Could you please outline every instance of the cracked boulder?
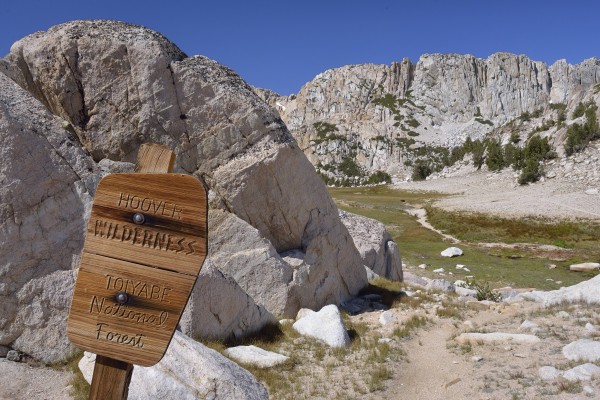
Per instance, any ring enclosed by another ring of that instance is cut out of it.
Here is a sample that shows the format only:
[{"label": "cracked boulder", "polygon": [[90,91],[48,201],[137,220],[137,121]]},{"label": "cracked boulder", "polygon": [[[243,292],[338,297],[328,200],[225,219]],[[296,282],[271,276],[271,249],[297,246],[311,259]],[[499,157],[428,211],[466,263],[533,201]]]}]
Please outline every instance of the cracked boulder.
[{"label": "cracked boulder", "polygon": [[[64,333],[71,281],[59,290],[36,281],[71,273],[83,244],[86,215],[98,180],[107,170],[106,166],[121,166],[134,161],[141,143],[162,143],[176,152],[175,172],[191,174],[203,180],[209,191],[209,265],[198,280],[198,287],[229,287],[237,299],[211,308],[218,317],[209,332],[216,337],[244,336],[277,316],[293,316],[301,307],[316,308],[350,298],[366,284],[366,276],[360,256],[325,187],[279,117],[235,72],[203,56],[188,57],[162,35],[145,28],[115,21],[74,21],[25,37],[13,45],[10,53],[0,64],[0,279],[0,344],[25,349],[47,361],[70,351]],[[201,335],[206,313],[197,306],[187,309],[186,332],[193,336]],[[210,304],[216,291],[194,289],[193,304]],[[53,348],[56,354],[49,358],[31,347],[32,340],[39,347]],[[62,343],[58,344],[29,336],[35,330]],[[48,321],[62,321],[62,326],[50,326]],[[37,288],[31,296],[28,285]]]}]

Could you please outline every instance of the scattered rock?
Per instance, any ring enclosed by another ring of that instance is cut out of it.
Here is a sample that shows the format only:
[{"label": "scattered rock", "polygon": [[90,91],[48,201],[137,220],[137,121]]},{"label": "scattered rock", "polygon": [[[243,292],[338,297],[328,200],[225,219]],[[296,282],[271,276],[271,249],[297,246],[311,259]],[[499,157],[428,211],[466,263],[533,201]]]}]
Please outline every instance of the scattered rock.
[{"label": "scattered rock", "polygon": [[405,271],[403,274],[404,280],[405,283],[411,285],[415,286],[426,287],[429,281],[426,278],[420,277],[410,272]]},{"label": "scattered rock", "polygon": [[493,344],[515,342],[513,343],[528,344],[535,344],[540,342],[540,340],[537,336],[525,334],[517,334],[497,332],[493,333],[463,333],[456,338],[456,341],[461,344],[477,344],[477,342],[489,343]]},{"label": "scattered rock", "polygon": [[588,385],[585,385],[582,390],[585,395],[589,397],[595,397],[595,390],[592,386]]},{"label": "scattered rock", "polygon": [[600,342],[589,339],[581,339],[571,343],[563,347],[562,352],[565,357],[570,360],[580,360],[584,361],[595,362],[600,360]]},{"label": "scattered rock", "polygon": [[21,362],[22,358],[22,353],[18,352],[20,351],[13,350],[9,350],[6,355],[6,359],[10,361],[17,362]]},{"label": "scattered rock", "polygon": [[572,271],[581,272],[592,272],[600,269],[600,263],[586,262],[588,263],[583,263],[570,265],[569,269]]},{"label": "scattered rock", "polygon": [[[177,330],[162,360],[152,367],[145,367],[135,366],[129,388],[128,399],[135,400],[158,399],[235,399],[257,400],[268,399],[268,393],[264,386],[250,373],[222,355],[189,338]],[[79,367],[87,381],[91,382],[96,354],[86,352],[80,362]]]},{"label": "scattered rock", "polygon": [[540,378],[541,379],[545,381],[553,380],[557,378],[561,375],[561,372],[554,367],[552,366],[544,366],[540,368],[539,367],[538,374]]},{"label": "scattered rock", "polygon": [[477,291],[473,289],[467,288],[456,284],[456,281],[454,285],[455,287],[455,291],[458,295],[463,296],[467,296],[475,298],[477,293]]},{"label": "scattered rock", "polygon": [[450,257],[450,258],[459,256],[463,255],[463,251],[460,249],[456,247],[450,247],[441,252],[441,255],[445,257]]},{"label": "scattered rock", "polygon": [[268,351],[250,344],[249,346],[238,346],[229,348],[225,350],[225,354],[229,357],[234,359],[239,362],[263,368],[267,368],[284,363],[289,359],[289,357],[273,352]]},{"label": "scattered rock", "polygon": [[[520,294],[520,297],[530,300],[542,303],[546,307],[565,302],[576,303],[581,302],[591,304],[600,304],[600,275],[598,275],[589,280],[581,282],[575,285],[552,291],[533,291]],[[566,313],[568,318],[568,313]]]},{"label": "scattered rock", "polygon": [[429,290],[440,290],[446,292],[455,292],[456,290],[455,285],[450,282],[446,280],[442,279],[433,279],[427,284],[426,289]]},{"label": "scattered rock", "polygon": [[383,312],[382,312],[379,318],[379,322],[383,325],[386,325],[393,322],[397,321],[398,319],[397,317],[392,310],[388,310]]},{"label": "scattered rock", "polygon": [[322,341],[332,347],[343,347],[350,344],[350,339],[344,325],[337,306],[333,305],[324,306],[319,312],[314,312],[298,320],[293,324],[293,328],[302,335],[313,337]]},{"label": "scattered rock", "polygon": [[571,369],[566,371],[562,374],[563,378],[564,378],[570,381],[589,381],[594,377],[600,375],[600,367],[597,366],[591,363],[587,363],[585,364],[579,365]]},{"label": "scattered rock", "polygon": [[541,329],[538,324],[535,323],[528,320],[526,320],[520,325],[519,329],[520,331],[524,331],[534,333],[539,332]]}]

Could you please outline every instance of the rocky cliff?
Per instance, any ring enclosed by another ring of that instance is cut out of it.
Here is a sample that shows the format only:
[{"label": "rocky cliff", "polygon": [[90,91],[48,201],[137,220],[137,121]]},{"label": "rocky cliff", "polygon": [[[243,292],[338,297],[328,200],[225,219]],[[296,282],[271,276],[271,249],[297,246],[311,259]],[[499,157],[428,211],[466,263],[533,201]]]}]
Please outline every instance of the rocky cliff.
[{"label": "rocky cliff", "polygon": [[[389,65],[352,65],[325,71],[303,86],[298,94],[285,97],[261,89],[258,93],[276,108],[305,153],[320,173],[327,177],[342,179],[354,176],[359,168],[364,179],[377,170],[383,170],[402,179],[410,175],[415,160],[422,156],[436,157],[435,147],[450,149],[463,143],[469,137],[474,140],[490,136],[501,138],[505,142],[514,131],[524,139],[537,128],[543,126],[542,135],[550,137],[557,147],[562,146],[567,128],[572,122],[571,114],[581,100],[598,103],[598,84],[600,80],[600,60],[593,58],[576,65],[569,65],[563,59],[548,67],[545,63],[534,61],[523,55],[496,53],[485,59],[455,54],[425,54],[415,65],[408,59]],[[549,126],[548,121],[557,122],[557,107],[564,104],[565,123]]]},{"label": "rocky cliff", "polygon": [[300,307],[316,308],[352,297],[367,283],[363,261],[322,182],[277,114],[235,72],[203,56],[188,57],[163,36],[146,28],[113,21],[74,21],[28,36],[13,45],[9,54],[0,64],[0,342],[48,363],[58,360],[72,352],[66,334],[66,320],[90,205],[98,182],[105,173],[131,171],[139,145],[146,142],[162,143],[176,152],[175,172],[191,174],[203,180],[209,189],[209,254],[180,325],[186,334],[222,338],[251,334],[279,316],[293,316]]}]

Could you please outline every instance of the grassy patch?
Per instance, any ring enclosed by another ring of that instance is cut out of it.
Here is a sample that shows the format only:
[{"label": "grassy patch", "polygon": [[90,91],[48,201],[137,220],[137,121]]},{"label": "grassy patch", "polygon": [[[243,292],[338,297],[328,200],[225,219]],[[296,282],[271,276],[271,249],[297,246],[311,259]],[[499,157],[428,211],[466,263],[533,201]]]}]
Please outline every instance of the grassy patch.
[{"label": "grassy patch", "polygon": [[[566,222],[555,224],[540,220],[508,220],[480,214],[451,213],[429,206],[429,220],[437,228],[469,242],[459,244],[465,255],[455,259],[447,259],[439,254],[450,245],[440,235],[420,225],[406,210],[416,205],[426,206],[445,195],[425,192],[395,190],[386,186],[359,188],[338,188],[329,190],[340,209],[376,219],[384,223],[399,247],[404,262],[414,266],[424,263],[431,266],[423,272],[432,276],[431,269],[442,268],[453,273],[452,279],[464,279],[468,276],[474,276],[477,281],[488,281],[492,287],[512,286],[517,287],[533,287],[543,290],[557,289],[561,286],[572,285],[595,276],[591,273],[572,273],[568,268],[571,263],[589,261],[600,258],[600,226],[588,221]],[[570,248],[546,250],[531,248],[486,248],[478,242],[565,244]],[[457,263],[466,265],[471,272],[455,269]],[[549,270],[549,264],[553,264],[557,267]]]},{"label": "grassy patch", "polygon": [[405,322],[402,326],[394,329],[392,335],[399,338],[404,338],[409,337],[412,332],[416,329],[420,328],[428,324],[428,320],[426,317],[417,315],[412,315],[409,320]]}]

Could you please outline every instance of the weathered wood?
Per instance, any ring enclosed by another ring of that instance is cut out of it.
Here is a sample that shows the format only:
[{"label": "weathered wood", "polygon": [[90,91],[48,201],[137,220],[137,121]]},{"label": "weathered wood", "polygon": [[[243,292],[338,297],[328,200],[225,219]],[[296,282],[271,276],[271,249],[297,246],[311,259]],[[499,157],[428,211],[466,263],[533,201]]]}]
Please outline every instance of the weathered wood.
[{"label": "weathered wood", "polygon": [[128,390],[133,370],[133,365],[128,363],[99,355],[97,355],[95,363],[89,399],[92,400],[126,400],[128,396]]},{"label": "weathered wood", "polygon": [[163,145],[142,145],[138,154],[135,174],[113,174],[105,177],[98,186],[88,225],[70,312],[67,331],[70,341],[82,349],[97,353],[90,399],[125,399],[134,364],[151,367],[163,357],[189,297],[207,253],[207,198],[205,189],[199,181],[188,175],[166,173],[172,172],[175,155]]},{"label": "weathered wood", "polygon": [[175,159],[175,155],[168,147],[158,144],[142,144],[139,149],[135,168],[135,173],[172,173]]}]

